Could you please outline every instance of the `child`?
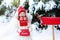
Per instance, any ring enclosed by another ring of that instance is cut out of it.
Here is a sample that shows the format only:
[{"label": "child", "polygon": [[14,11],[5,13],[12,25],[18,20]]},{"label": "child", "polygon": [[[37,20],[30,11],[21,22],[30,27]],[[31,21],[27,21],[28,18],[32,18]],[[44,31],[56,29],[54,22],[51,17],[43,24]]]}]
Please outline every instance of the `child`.
[{"label": "child", "polygon": [[19,34],[20,36],[20,40],[31,40],[29,28],[29,23],[28,19],[26,15],[26,11],[21,5],[18,10],[18,19],[20,27],[19,26],[20,30]]}]

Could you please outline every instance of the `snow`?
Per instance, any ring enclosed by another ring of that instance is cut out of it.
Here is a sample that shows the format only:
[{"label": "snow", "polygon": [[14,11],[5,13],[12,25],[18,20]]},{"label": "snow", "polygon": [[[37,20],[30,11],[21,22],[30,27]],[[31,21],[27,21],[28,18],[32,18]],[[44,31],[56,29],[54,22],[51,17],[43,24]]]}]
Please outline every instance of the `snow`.
[{"label": "snow", "polygon": [[36,9],[40,8],[41,10],[43,5],[44,8],[45,4],[41,1],[40,1],[37,6]]},{"label": "snow", "polygon": [[[11,21],[7,23],[0,23],[0,40],[20,40],[19,34],[17,33],[18,25],[17,27],[18,23],[18,21],[14,16]],[[32,40],[52,40],[52,29],[51,25],[49,25],[47,30],[42,30],[42,32],[35,31],[37,30],[35,29],[37,25],[36,24],[32,24],[31,27],[32,29],[31,34]],[[58,40],[60,39],[60,31],[57,31],[55,28],[55,39]]]},{"label": "snow", "polygon": [[20,6],[24,6],[23,5],[26,0],[22,1],[23,0],[20,0]]},{"label": "snow", "polygon": [[[55,2],[53,1],[48,1],[50,2],[46,2],[45,7],[45,11],[53,10],[51,9],[54,8],[57,6]],[[48,5],[48,6],[47,7],[47,5]]]},{"label": "snow", "polygon": [[[3,20],[6,21],[4,20],[5,16],[0,16],[0,40],[20,40],[20,37],[17,31],[18,30],[18,20],[16,19],[17,17],[16,17],[17,15],[14,16],[14,17],[12,17],[12,19],[10,20],[10,22],[7,22],[7,23],[2,23]],[[52,40],[52,29],[50,25],[49,25],[47,30],[40,30],[40,32],[36,31],[36,27],[37,27],[36,23],[33,24],[31,24],[31,28],[33,29],[31,30],[31,38],[32,38],[32,40]],[[59,40],[60,38],[59,37],[60,37],[60,31],[58,31],[55,29],[55,38],[56,40]],[[29,20],[31,21],[32,17]],[[28,14],[28,17],[29,15],[31,16],[30,14]],[[6,20],[7,21],[7,20]],[[37,24],[38,24],[38,23]]]},{"label": "snow", "polygon": [[35,3],[34,2],[33,0],[29,0],[29,4],[30,6]]},{"label": "snow", "polygon": [[4,15],[0,16],[0,23],[8,22],[7,21],[6,16],[2,16]]},{"label": "snow", "polygon": [[13,5],[11,3],[14,1],[12,0],[3,0],[2,3],[3,6],[5,4],[6,7]]},{"label": "snow", "polygon": [[[7,22],[6,16],[3,15],[3,16],[0,16],[0,40],[20,40],[20,37],[17,31],[19,26],[18,23],[17,17],[16,17],[17,15],[8,20],[10,20],[10,22]],[[31,27],[31,38],[32,38],[32,40],[52,40],[52,25],[48,25],[48,29],[45,30],[43,29],[43,30],[40,30],[40,32],[37,31],[36,28],[37,27],[36,23],[32,24],[30,26]],[[41,8],[42,6],[39,5],[44,5],[48,7],[45,7],[45,9],[46,11],[49,10],[55,7],[54,7],[56,4],[53,1],[49,1],[49,4],[48,3],[44,4],[41,0],[40,3],[38,3],[38,7],[36,7],[36,8],[40,7]],[[54,32],[55,32],[55,40],[60,40],[60,31],[59,31],[54,28]],[[8,7],[8,5],[10,4],[11,0],[4,0],[4,2],[6,2],[6,6]],[[33,0],[32,1],[31,0],[29,1],[30,3],[29,3],[30,7],[32,4],[34,4]],[[32,19],[32,15],[30,15],[30,13],[27,16],[30,16],[28,18],[31,17],[31,18],[29,19],[29,22],[31,22],[31,19]],[[21,0],[22,2],[21,3],[22,6],[25,1],[25,0],[24,1]],[[30,11],[33,11],[31,10],[32,8],[30,9]],[[49,4],[51,4],[51,7],[50,6]],[[49,8],[51,8],[49,9]],[[37,23],[39,25],[38,23]],[[4,4],[4,3],[3,4]],[[48,6],[47,5],[48,5]],[[4,23],[5,22],[5,23]]]},{"label": "snow", "polygon": [[[20,37],[17,31],[18,29],[18,21],[15,17],[17,16],[13,17],[10,21],[11,22],[5,23],[1,23],[0,21],[0,40],[20,40]],[[52,40],[52,29],[51,25],[49,25],[47,30],[40,30],[40,32],[36,31],[36,27],[37,27],[36,23],[35,23],[31,25],[32,30],[31,31],[31,36],[32,40]],[[55,29],[55,40],[60,40],[60,31],[59,31]],[[1,16],[0,18],[2,18]],[[37,24],[38,24],[38,23],[37,22]]]},{"label": "snow", "polygon": [[44,9],[45,5],[41,0],[40,2],[38,2],[38,3],[35,7],[35,11],[34,12],[35,14],[37,10],[40,9],[41,10],[43,6]]}]

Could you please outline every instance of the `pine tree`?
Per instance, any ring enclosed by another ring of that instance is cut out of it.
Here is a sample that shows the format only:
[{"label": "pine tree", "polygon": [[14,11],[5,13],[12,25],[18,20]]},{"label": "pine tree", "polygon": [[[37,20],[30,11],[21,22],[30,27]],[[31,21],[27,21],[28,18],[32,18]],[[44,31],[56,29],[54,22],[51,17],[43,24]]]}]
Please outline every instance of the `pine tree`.
[{"label": "pine tree", "polygon": [[6,10],[6,7],[5,6],[1,8],[0,11],[0,15],[3,15]]},{"label": "pine tree", "polygon": [[29,7],[29,3],[27,2],[25,2],[24,7],[27,11]]},{"label": "pine tree", "polygon": [[[6,7],[4,5],[0,7],[0,15],[3,15],[6,9]],[[0,0],[0,6],[1,4],[3,0]]]},{"label": "pine tree", "polygon": [[1,3],[1,2],[4,0],[0,0],[0,5]]}]

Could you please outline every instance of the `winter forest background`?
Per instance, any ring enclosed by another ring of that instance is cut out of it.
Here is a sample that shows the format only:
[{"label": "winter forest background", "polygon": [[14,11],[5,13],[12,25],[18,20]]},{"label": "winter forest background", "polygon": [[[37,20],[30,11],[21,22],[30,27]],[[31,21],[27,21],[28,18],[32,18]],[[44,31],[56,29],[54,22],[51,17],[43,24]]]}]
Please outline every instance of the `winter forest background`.
[{"label": "winter forest background", "polygon": [[[20,40],[20,38],[17,32],[16,31],[18,27],[15,27],[18,25],[16,23],[18,22],[12,17],[14,17],[16,12],[17,12],[17,8],[20,6],[23,6],[26,10],[27,15],[31,23],[31,25],[30,25],[32,29],[31,36],[33,40],[52,40],[52,30],[51,32],[52,28],[51,25],[43,25],[41,24],[41,20],[37,20],[37,12],[41,17],[45,16],[50,17],[60,17],[60,13],[59,15],[60,11],[60,0],[23,0],[25,1],[19,0],[0,0],[0,40]],[[54,27],[55,31],[54,29],[55,35],[55,40],[60,40],[60,25],[54,25]],[[37,35],[37,39],[36,37]],[[29,18],[30,17],[32,18]]]}]

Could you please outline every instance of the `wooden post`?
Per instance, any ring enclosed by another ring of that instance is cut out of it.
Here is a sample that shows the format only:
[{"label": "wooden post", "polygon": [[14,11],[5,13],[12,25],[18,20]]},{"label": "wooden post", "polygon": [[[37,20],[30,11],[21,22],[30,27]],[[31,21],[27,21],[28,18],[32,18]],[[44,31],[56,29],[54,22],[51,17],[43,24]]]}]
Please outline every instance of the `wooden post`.
[{"label": "wooden post", "polygon": [[54,35],[54,25],[52,25],[52,40],[55,40]]}]

